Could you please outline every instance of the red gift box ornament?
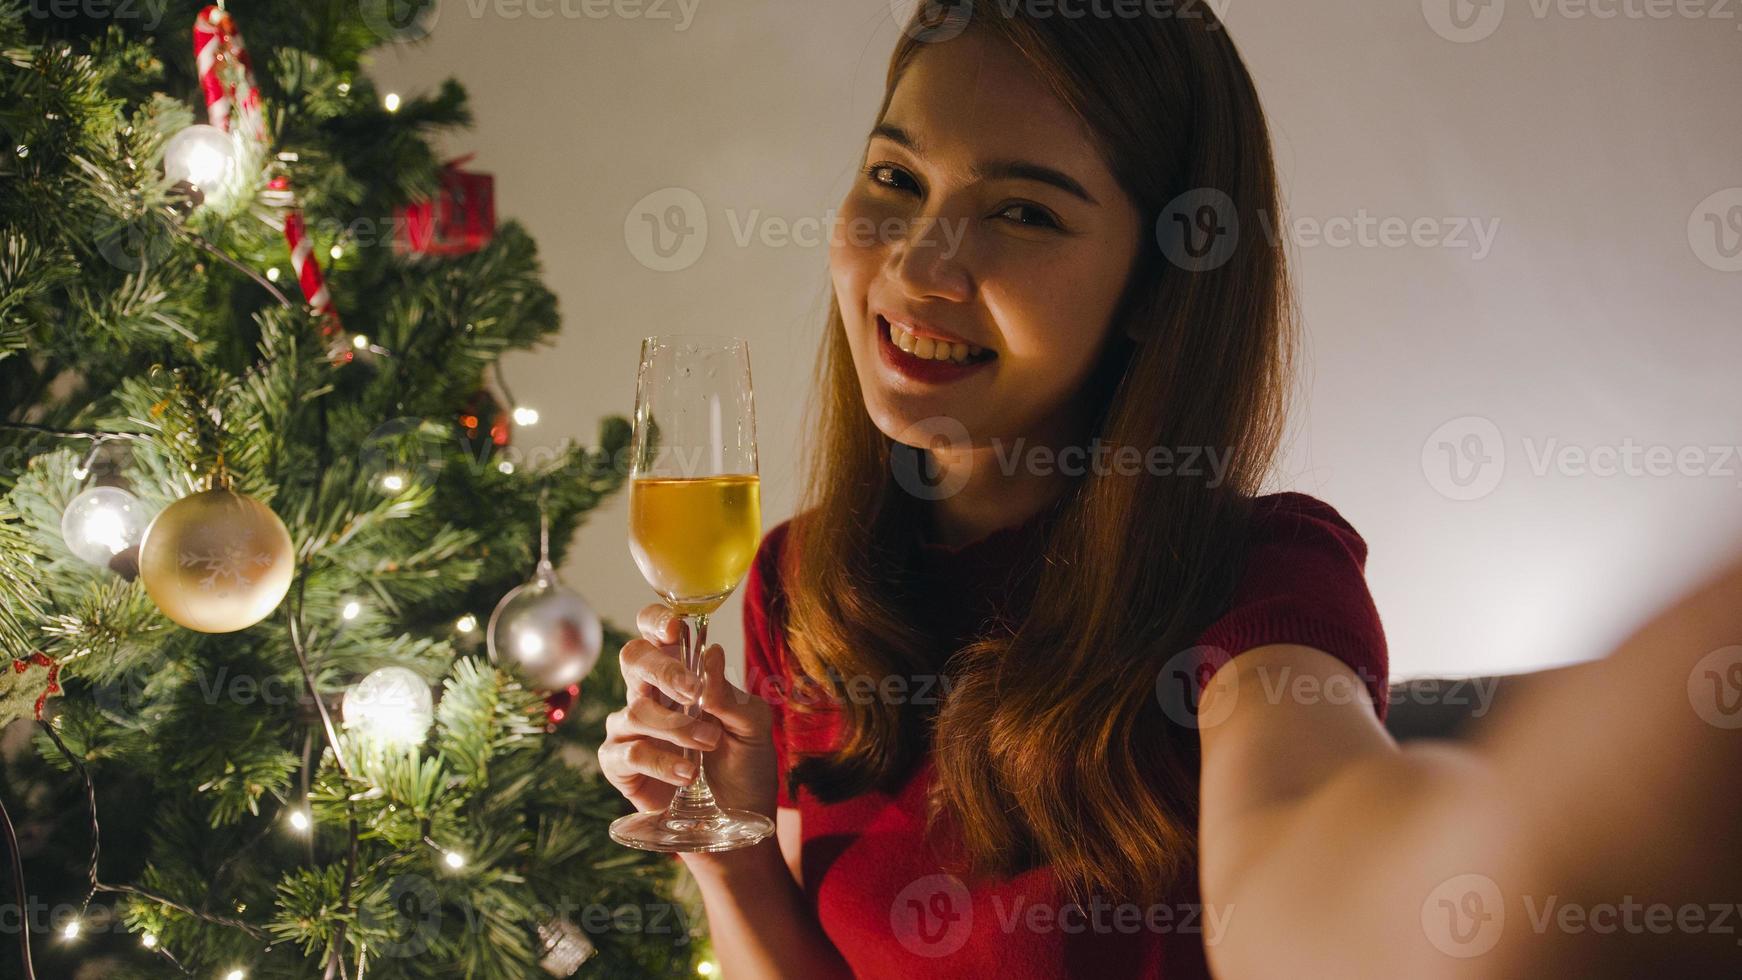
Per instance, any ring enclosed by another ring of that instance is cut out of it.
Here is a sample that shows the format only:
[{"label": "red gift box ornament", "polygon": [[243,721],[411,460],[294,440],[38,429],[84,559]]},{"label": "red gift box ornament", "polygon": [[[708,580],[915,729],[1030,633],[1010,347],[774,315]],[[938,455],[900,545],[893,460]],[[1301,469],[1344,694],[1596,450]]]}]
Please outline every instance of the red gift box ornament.
[{"label": "red gift box ornament", "polygon": [[433,198],[403,206],[398,211],[400,232],[396,237],[397,249],[403,253],[431,255],[458,255],[477,251],[492,240],[495,228],[493,175],[464,170],[460,167],[471,159],[469,155],[449,162],[442,170],[438,191]]}]

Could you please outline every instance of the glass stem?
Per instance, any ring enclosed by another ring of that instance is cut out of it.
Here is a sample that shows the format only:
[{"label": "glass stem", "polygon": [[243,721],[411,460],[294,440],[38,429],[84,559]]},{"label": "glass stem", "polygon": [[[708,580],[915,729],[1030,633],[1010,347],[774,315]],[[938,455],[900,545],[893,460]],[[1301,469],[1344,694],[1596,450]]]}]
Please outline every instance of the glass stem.
[{"label": "glass stem", "polygon": [[[684,759],[695,766],[696,775],[689,784],[676,791],[667,810],[668,819],[687,820],[707,819],[718,815],[720,811],[705,777],[702,750],[685,747],[683,751]],[[705,650],[708,619],[707,613],[682,617],[683,660],[685,669],[692,675],[705,681],[703,655]],[[691,719],[698,719],[702,711],[701,697],[684,705],[684,714]]]}]

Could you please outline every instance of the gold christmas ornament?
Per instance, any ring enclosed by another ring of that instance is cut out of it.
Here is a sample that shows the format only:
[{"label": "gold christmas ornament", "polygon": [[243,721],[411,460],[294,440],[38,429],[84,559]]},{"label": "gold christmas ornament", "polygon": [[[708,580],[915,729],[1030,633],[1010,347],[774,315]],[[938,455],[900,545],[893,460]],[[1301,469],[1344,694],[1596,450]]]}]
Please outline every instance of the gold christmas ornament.
[{"label": "gold christmas ornament", "polygon": [[253,498],[223,488],[193,494],[166,507],[147,528],[140,552],[140,577],[149,595],[164,614],[182,626],[204,633],[228,633],[254,625],[273,612],[287,592],[293,575],[293,544],[285,525],[271,509]]}]

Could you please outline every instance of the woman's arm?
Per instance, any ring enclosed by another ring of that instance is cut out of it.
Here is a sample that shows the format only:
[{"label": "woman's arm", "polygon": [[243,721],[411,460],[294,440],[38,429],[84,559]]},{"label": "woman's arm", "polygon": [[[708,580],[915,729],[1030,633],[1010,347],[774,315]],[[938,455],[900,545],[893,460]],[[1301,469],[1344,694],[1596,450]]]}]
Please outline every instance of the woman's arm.
[{"label": "woman's arm", "polygon": [[1204,901],[1229,916],[1229,926],[1208,955],[1218,977],[1235,979],[1279,974],[1394,977],[1632,976],[1669,967],[1679,976],[1734,975],[1742,928],[1742,729],[1691,700],[1715,652],[1742,642],[1742,563],[1653,620],[1612,655],[1507,700],[1466,743],[1393,743],[1365,700],[1336,694],[1363,690],[1353,671],[1323,651],[1297,646],[1266,646],[1234,658],[1211,679],[1200,700],[1202,763],[1200,873]]},{"label": "woman's arm", "polygon": [[705,902],[710,934],[724,978],[826,978],[851,976],[849,970],[812,915],[796,878],[799,812],[790,808],[777,809],[777,838],[751,848],[712,856],[710,861],[690,866]]}]

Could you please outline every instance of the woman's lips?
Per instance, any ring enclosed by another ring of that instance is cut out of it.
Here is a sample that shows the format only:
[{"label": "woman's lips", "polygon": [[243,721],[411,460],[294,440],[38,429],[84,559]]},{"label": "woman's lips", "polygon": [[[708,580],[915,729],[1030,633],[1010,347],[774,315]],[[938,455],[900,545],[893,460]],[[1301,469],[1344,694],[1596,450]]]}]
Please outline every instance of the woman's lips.
[{"label": "woman's lips", "polygon": [[995,356],[961,362],[920,358],[903,350],[894,344],[887,319],[877,314],[876,319],[879,353],[882,361],[905,378],[921,383],[941,384],[960,380],[984,368],[995,360]]}]

